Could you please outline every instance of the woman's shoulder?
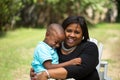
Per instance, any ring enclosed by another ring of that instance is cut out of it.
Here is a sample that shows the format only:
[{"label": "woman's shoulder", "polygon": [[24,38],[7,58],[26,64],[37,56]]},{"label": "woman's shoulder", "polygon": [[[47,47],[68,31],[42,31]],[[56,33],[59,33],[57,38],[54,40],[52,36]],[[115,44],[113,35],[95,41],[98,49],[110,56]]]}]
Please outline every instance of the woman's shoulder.
[{"label": "woman's shoulder", "polygon": [[93,42],[88,40],[89,41],[80,41],[82,42],[78,45],[86,44],[87,45],[97,45]]},{"label": "woman's shoulder", "polygon": [[94,42],[90,41],[83,41],[77,46],[79,47],[83,47],[81,48],[88,47],[97,47],[97,46]]},{"label": "woman's shoulder", "polygon": [[93,42],[91,41],[87,41],[85,42],[89,45],[95,45],[95,46],[97,45]]},{"label": "woman's shoulder", "polygon": [[[98,49],[97,45],[93,42],[89,41],[85,41],[87,42],[82,42],[77,48],[76,50],[79,51],[81,51],[82,54],[82,51],[86,51],[84,53],[88,54],[92,54],[97,56],[98,54]],[[96,53],[97,53],[97,54],[96,55]]]}]

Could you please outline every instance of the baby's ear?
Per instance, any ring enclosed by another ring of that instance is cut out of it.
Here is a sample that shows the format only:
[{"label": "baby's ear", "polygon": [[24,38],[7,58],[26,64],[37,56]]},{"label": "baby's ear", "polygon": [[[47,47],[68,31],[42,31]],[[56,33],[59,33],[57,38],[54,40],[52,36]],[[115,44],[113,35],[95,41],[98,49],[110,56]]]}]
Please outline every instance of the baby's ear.
[{"label": "baby's ear", "polygon": [[46,35],[47,36],[49,36],[49,32],[47,30]]}]

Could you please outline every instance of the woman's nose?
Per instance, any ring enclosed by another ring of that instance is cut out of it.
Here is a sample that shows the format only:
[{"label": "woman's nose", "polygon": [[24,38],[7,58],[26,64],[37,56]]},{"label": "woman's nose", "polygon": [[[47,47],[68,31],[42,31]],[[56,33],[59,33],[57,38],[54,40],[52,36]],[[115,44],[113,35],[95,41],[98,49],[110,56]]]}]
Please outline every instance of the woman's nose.
[{"label": "woman's nose", "polygon": [[73,37],[76,35],[74,33],[70,33],[70,36]]}]

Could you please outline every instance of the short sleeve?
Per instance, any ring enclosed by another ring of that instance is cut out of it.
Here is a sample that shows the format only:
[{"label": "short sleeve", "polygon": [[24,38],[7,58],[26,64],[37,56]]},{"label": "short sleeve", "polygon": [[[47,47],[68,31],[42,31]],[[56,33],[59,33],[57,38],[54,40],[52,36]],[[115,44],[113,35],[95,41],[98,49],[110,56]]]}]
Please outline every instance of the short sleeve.
[{"label": "short sleeve", "polygon": [[36,51],[38,61],[42,64],[47,60],[52,60],[51,54],[50,53],[50,49],[49,49],[44,46],[38,46],[37,49],[37,53]]}]

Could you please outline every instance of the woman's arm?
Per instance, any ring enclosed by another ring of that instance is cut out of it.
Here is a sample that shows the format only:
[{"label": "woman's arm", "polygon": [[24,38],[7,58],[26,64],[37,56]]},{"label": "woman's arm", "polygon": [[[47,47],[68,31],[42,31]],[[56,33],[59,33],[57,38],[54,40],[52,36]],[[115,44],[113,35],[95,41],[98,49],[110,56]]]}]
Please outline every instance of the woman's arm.
[{"label": "woman's arm", "polygon": [[59,64],[51,64],[53,63],[49,60],[45,61],[43,64],[46,69],[52,69],[66,66],[73,65],[80,65],[82,61],[81,62],[81,58],[77,58],[73,59],[69,61],[64,62]]},{"label": "woman's arm", "polygon": [[[50,75],[50,77],[55,79],[66,79],[67,73],[66,69],[63,68],[49,69],[49,70],[47,70],[47,72],[45,71],[38,75],[37,75],[37,79],[36,80],[47,80],[48,79],[48,75]],[[47,73],[48,72],[48,73]]]},{"label": "woman's arm", "polygon": [[[48,70],[48,73],[50,73],[50,75],[52,78],[56,78],[56,79],[65,79],[67,74],[67,71],[64,68],[57,68],[58,67],[68,66],[68,65],[80,65],[82,61],[81,58],[76,58],[66,62],[67,62],[61,63],[60,64],[52,64],[51,61],[48,61],[43,64],[46,66],[47,69],[50,69]],[[38,80],[39,80],[40,77],[40,80],[41,80],[42,77],[42,80],[46,80],[47,79],[47,73],[45,72],[42,73],[42,74],[37,75],[38,77],[37,78],[38,78]],[[33,68],[30,69],[30,77],[31,77],[31,80],[36,80],[36,75],[34,71]],[[53,69],[53,68],[56,68],[56,69]],[[52,68],[52,69],[51,69]],[[56,72],[57,71],[57,72]]]},{"label": "woman's arm", "polygon": [[[96,71],[96,67],[98,64],[98,49],[96,45],[97,44],[95,44],[91,42],[89,42],[82,51],[80,57],[82,58],[82,62],[81,65],[75,66],[68,66],[64,67],[67,71],[68,72],[67,77],[68,78],[72,77],[79,80],[79,79],[83,79],[85,77],[89,75],[93,76],[94,71],[95,71]],[[99,75],[95,72],[96,76]]]},{"label": "woman's arm", "polygon": [[31,68],[30,71],[30,76],[31,80],[36,80],[36,76],[35,78],[36,74],[37,73],[35,73],[33,68]]}]

